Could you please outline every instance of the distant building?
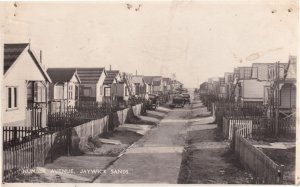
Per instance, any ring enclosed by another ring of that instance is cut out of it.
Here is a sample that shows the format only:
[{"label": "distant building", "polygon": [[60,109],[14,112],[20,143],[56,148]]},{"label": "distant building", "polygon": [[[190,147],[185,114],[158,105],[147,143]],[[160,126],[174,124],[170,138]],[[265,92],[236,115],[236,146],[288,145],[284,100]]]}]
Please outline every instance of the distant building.
[{"label": "distant building", "polygon": [[134,75],[136,76],[132,76],[132,81],[135,86],[135,95],[139,97],[144,97],[146,93],[146,84],[144,80],[144,76],[142,75]]},{"label": "distant building", "polygon": [[119,83],[122,83],[121,78],[121,76],[119,70],[110,70],[106,71],[107,75],[105,79],[103,84],[104,86],[104,96],[103,100],[108,103],[116,100],[117,98],[117,90],[116,88]]}]

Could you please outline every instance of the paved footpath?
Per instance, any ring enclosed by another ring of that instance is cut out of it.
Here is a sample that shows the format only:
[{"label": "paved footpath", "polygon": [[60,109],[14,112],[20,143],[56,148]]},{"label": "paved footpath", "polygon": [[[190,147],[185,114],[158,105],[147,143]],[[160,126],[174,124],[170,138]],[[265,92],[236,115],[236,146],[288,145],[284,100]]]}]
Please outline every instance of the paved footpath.
[{"label": "paved footpath", "polygon": [[171,110],[168,114],[160,123],[157,128],[152,129],[152,130],[137,142],[130,147],[121,157],[108,168],[106,174],[103,174],[94,181],[96,183],[167,183],[176,184],[180,170],[182,159],[182,153],[184,148],[188,118],[191,110],[189,106],[185,106],[185,108]]}]

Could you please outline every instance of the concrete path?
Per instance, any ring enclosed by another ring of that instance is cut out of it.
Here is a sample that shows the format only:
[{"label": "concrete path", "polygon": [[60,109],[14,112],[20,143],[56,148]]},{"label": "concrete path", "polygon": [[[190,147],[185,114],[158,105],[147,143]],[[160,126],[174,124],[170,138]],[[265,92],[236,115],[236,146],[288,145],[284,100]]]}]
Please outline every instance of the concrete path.
[{"label": "concrete path", "polygon": [[184,147],[187,130],[188,116],[191,110],[188,105],[184,108],[171,110],[163,120],[159,124],[157,128],[152,129],[142,138],[132,146],[115,162],[107,169],[107,173],[102,175],[93,182],[97,183],[169,183],[173,184],[177,183],[178,175],[179,175],[182,158],[182,154]]}]

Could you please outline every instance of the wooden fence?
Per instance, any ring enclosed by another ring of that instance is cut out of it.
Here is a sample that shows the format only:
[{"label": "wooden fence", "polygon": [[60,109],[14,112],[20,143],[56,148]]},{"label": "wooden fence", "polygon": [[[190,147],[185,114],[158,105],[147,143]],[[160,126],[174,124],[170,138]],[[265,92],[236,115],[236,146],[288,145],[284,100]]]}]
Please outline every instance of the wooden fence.
[{"label": "wooden fence", "polygon": [[233,128],[233,124],[244,124],[248,123],[252,125],[249,126],[249,131],[251,132],[251,136],[261,139],[264,138],[271,138],[280,137],[291,138],[295,138],[296,134],[296,121],[295,117],[292,117],[283,119],[279,119],[278,128],[278,135],[276,135],[275,124],[275,119],[262,116],[223,116],[222,121],[222,132],[225,138],[231,139],[232,137]]},{"label": "wooden fence", "polygon": [[223,134],[224,137],[230,140],[232,140],[233,137],[234,127],[241,130],[239,131],[243,137],[252,137],[253,125],[251,120],[247,119],[240,119],[223,117],[223,126],[222,130]]},{"label": "wooden fence", "polygon": [[26,173],[26,169],[33,168],[33,167],[42,166],[45,164],[46,150],[47,146],[46,145],[51,135],[52,134],[45,133],[38,135],[38,137],[31,137],[28,139],[24,139],[20,142],[16,142],[12,145],[4,144],[3,149],[3,177],[4,181],[8,180],[9,178],[13,177],[18,174]]},{"label": "wooden fence", "polygon": [[[101,117],[99,116],[92,116],[93,118],[83,118],[79,114],[79,117],[72,113],[66,117],[66,114],[54,116],[53,118],[50,118],[50,126],[44,128],[38,127],[3,127],[3,171],[4,181],[8,181],[13,177],[23,172],[27,169],[39,166],[44,166],[45,162],[51,161],[59,156],[72,154],[72,147],[74,145],[72,137],[74,136],[79,137],[82,145],[87,142],[89,137],[107,133],[112,130],[114,130],[115,125],[110,122],[111,114],[94,120],[95,117]],[[132,108],[135,115],[141,114],[143,106],[144,105],[141,104],[134,106]],[[118,116],[118,113],[122,112],[122,119],[118,118],[120,124],[124,123],[129,109],[119,111],[116,115]]]},{"label": "wooden fence", "polygon": [[263,184],[282,184],[283,181],[284,167],[283,165],[278,165],[260,150],[252,145],[247,139],[242,136],[244,136],[242,133],[243,129],[239,129],[233,132],[235,132],[233,143],[235,144],[232,146],[236,155],[237,155],[243,167],[247,169],[250,169],[254,175],[256,183]]}]

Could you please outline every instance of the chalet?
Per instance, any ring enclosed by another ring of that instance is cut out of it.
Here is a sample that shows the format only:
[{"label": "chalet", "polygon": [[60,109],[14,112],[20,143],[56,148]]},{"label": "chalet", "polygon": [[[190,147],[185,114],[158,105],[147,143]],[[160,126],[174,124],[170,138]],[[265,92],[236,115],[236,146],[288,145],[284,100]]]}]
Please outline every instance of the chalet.
[{"label": "chalet", "polygon": [[111,91],[114,96],[119,103],[126,102],[129,100],[130,95],[132,95],[133,90],[132,90],[130,78],[129,74],[125,73],[121,72],[123,73],[120,73],[120,82],[119,80],[118,84],[113,84],[111,88]]},{"label": "chalet", "polygon": [[276,99],[276,90],[278,90],[279,94],[278,101],[279,106],[278,106],[281,114],[288,115],[294,113],[296,108],[296,78],[297,60],[295,56],[290,56],[289,58],[289,62],[286,64],[279,63],[275,64],[273,64],[269,67],[269,71],[268,75],[270,83],[271,83],[269,88],[268,91],[269,92],[267,100],[267,104],[271,104],[271,102],[269,102],[273,99],[271,98]]},{"label": "chalet", "polygon": [[104,94],[104,81],[107,75],[105,68],[76,68],[77,72],[78,75],[81,82],[80,86],[79,99],[82,103],[90,101],[98,103],[102,103]]},{"label": "chalet", "polygon": [[171,80],[172,82],[171,78],[164,77],[163,80],[163,91],[166,92],[170,92],[172,89],[172,84]]},{"label": "chalet", "polygon": [[147,83],[148,82],[150,83],[151,81],[153,86],[153,90],[152,92],[156,94],[162,93],[163,91],[163,80],[161,76],[144,76],[144,77]]},{"label": "chalet", "polygon": [[45,127],[46,125],[47,114],[48,90],[51,80],[47,73],[42,66],[40,58],[38,59],[31,48],[29,43],[19,43],[17,44],[4,44],[4,73],[2,93],[2,106],[3,122],[4,126],[40,126]]},{"label": "chalet", "polygon": [[135,95],[140,97],[144,97],[146,93],[146,84],[144,80],[144,76],[142,75],[134,75],[136,76],[132,76],[132,82],[134,83],[135,87]]},{"label": "chalet", "polygon": [[199,91],[200,89],[200,94],[203,95],[209,94],[208,93],[208,82],[202,82],[204,83],[200,84]]},{"label": "chalet", "polygon": [[209,78],[208,81],[207,90],[208,88],[208,93],[215,96],[216,97],[220,96],[219,95],[220,89],[219,85],[220,86],[219,78],[217,77],[213,77],[215,78]]},{"label": "chalet", "polygon": [[154,92],[153,77],[149,76],[144,76],[143,78],[146,85],[146,93],[148,94],[152,94]]},{"label": "chalet", "polygon": [[153,79],[154,91],[153,89],[154,93],[158,94],[163,92],[163,86],[162,77],[160,76],[154,76]]},{"label": "chalet", "polygon": [[80,79],[75,68],[49,68],[48,67],[47,72],[53,82],[50,84],[49,95],[51,103],[50,106],[51,112],[59,112],[64,111],[68,107],[73,107],[78,103],[79,99],[79,89]]},{"label": "chalet", "polygon": [[253,103],[253,102],[262,104],[264,99],[264,87],[268,85],[267,79],[266,81],[263,76],[261,77],[257,76],[261,74],[263,75],[265,70],[265,75],[267,71],[267,70],[263,68],[255,67],[257,66],[253,66],[251,67],[241,67],[237,68],[236,72],[235,91],[235,100],[242,103],[249,102]]},{"label": "chalet", "polygon": [[112,89],[117,87],[115,86],[118,85],[120,82],[121,84],[121,76],[119,71],[117,70],[109,70],[105,72],[107,73],[107,75],[105,79],[103,84],[104,86],[104,96],[103,100],[106,102],[108,102],[115,101],[117,98],[117,93],[116,89]]}]

